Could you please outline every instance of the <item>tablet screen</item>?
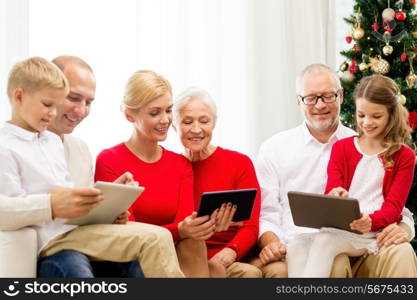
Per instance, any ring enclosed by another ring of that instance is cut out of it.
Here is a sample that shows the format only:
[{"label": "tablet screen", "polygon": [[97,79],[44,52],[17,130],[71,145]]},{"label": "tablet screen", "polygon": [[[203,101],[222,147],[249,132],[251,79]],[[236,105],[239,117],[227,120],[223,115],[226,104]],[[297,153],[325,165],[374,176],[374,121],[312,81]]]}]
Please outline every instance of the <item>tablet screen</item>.
[{"label": "tablet screen", "polygon": [[232,205],[236,205],[237,209],[232,221],[236,222],[250,219],[251,214],[254,202],[256,197],[257,189],[242,189],[240,190],[228,190],[222,191],[206,192],[201,195],[200,204],[197,216],[201,216],[210,215],[218,208],[220,208],[223,203],[232,203]]}]

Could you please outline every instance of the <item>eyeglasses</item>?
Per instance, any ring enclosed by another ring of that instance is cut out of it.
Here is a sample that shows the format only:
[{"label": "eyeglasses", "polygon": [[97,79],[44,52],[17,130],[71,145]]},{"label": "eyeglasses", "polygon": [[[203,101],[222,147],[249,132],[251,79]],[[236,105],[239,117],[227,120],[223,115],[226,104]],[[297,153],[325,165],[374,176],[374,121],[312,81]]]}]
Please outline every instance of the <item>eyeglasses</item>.
[{"label": "eyeglasses", "polygon": [[331,103],[335,101],[337,99],[339,91],[335,92],[337,93],[326,93],[322,95],[312,95],[304,96],[298,95],[298,97],[300,97],[302,101],[305,105],[316,105],[318,101],[319,97],[324,103]]}]

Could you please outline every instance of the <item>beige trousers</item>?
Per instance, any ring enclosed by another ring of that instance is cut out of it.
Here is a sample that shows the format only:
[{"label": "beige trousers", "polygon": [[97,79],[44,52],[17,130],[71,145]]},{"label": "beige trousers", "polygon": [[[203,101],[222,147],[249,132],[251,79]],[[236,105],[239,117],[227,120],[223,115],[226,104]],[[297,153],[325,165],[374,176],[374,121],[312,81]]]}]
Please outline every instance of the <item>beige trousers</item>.
[{"label": "beige trousers", "polygon": [[239,262],[233,262],[228,268],[227,266],[226,272],[227,278],[262,278],[262,272],[260,269],[253,265],[247,263]]},{"label": "beige trousers", "polygon": [[133,222],[129,222],[122,225],[111,224],[107,224],[80,226],[71,231],[58,236],[49,242],[40,253],[40,257],[44,257],[49,256],[66,249],[70,249],[78,251],[85,254],[92,260],[120,262],[126,262],[134,260],[138,260],[146,277],[184,277],[179,265],[177,256],[171,233],[163,227],[143,223]]},{"label": "beige trousers", "polygon": [[[366,254],[355,261],[352,266],[349,257],[345,254],[339,254],[334,260],[330,277],[333,278],[350,278],[354,277],[363,278],[408,278],[417,277],[417,260],[415,252],[409,243],[403,243],[399,245],[393,245],[381,248],[376,255],[370,254]],[[288,276],[287,271],[287,265],[285,261],[273,262],[262,267],[259,258],[255,258],[250,263],[261,269],[265,278],[284,278]]]}]

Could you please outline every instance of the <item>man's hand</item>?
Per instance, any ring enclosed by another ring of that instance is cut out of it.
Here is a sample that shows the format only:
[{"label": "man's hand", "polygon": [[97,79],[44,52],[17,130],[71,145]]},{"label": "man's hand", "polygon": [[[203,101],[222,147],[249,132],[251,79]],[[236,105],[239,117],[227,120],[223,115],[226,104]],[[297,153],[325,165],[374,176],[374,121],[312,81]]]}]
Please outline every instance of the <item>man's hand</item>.
[{"label": "man's hand", "polygon": [[263,265],[264,265],[271,262],[278,261],[279,261],[285,258],[286,252],[286,246],[280,242],[272,242],[263,247],[260,253],[259,254],[259,258],[262,264]]},{"label": "man's hand", "polygon": [[127,210],[124,212],[116,218],[116,220],[112,223],[115,224],[126,224],[128,221],[130,214],[131,213]]},{"label": "man's hand", "polygon": [[50,199],[51,202],[52,218],[73,218],[81,216],[86,214],[99,204],[104,198],[101,191],[95,188],[83,188],[77,189],[65,188],[57,188],[50,191],[51,198]]},{"label": "man's hand", "polygon": [[327,194],[333,196],[348,197],[348,191],[341,187],[337,187],[335,188],[334,188]]},{"label": "man's hand", "polygon": [[133,176],[130,172],[126,172],[123,174],[114,181],[113,183],[120,184],[130,185],[134,186],[138,186],[139,184],[138,182],[134,180]]},{"label": "man's hand", "polygon": [[355,220],[350,223],[350,227],[352,230],[356,230],[363,233],[366,233],[371,231],[372,224],[372,220],[368,214],[366,214],[362,213],[360,219]]},{"label": "man's hand", "polygon": [[213,256],[210,260],[218,263],[222,265],[226,268],[236,261],[237,254],[233,249],[226,247],[224,248]]},{"label": "man's hand", "polygon": [[[405,224],[404,227],[400,226],[404,223],[400,223],[398,226],[396,223],[393,223],[384,228],[381,232],[377,233],[376,238],[376,240],[378,247],[389,246],[393,244],[397,245],[406,242],[408,242],[410,238],[410,233],[408,228]],[[406,227],[407,229],[403,228]]]}]

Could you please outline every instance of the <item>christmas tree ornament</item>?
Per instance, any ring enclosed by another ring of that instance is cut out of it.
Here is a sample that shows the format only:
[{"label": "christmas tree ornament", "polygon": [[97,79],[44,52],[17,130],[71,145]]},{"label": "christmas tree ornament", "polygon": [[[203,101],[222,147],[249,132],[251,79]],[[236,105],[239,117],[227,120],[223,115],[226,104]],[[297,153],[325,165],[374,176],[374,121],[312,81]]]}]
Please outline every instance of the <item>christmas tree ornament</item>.
[{"label": "christmas tree ornament", "polygon": [[359,27],[355,27],[357,28],[353,29],[352,34],[353,39],[358,40],[362,39],[364,37],[365,33],[364,29]]},{"label": "christmas tree ornament", "polygon": [[352,74],[356,74],[356,73],[358,70],[356,57],[355,56],[352,60],[352,62],[349,68],[349,70]]},{"label": "christmas tree ornament", "polygon": [[350,44],[352,40],[352,36],[349,36],[349,35],[345,37],[345,39],[348,44]]},{"label": "christmas tree ornament", "polygon": [[378,32],[379,28],[378,23],[376,22],[372,24],[372,27],[375,32]]},{"label": "christmas tree ornament", "polygon": [[401,62],[405,62],[407,58],[407,54],[405,52],[401,54],[400,58]]},{"label": "christmas tree ornament", "polygon": [[406,13],[403,11],[402,10],[398,11],[395,15],[395,18],[400,21],[404,21],[406,18]]},{"label": "christmas tree ornament", "polygon": [[409,89],[413,88],[414,84],[415,85],[417,78],[416,73],[415,75],[414,70],[410,69],[410,73],[406,76],[405,81],[406,79],[407,86]]},{"label": "christmas tree ornament", "polygon": [[416,4],[416,0],[409,0],[410,3],[414,5]]},{"label": "christmas tree ornament", "polygon": [[342,79],[343,80],[347,82],[353,82],[355,79],[354,73],[353,75],[350,71],[346,70],[348,71],[343,72]]},{"label": "christmas tree ornament", "polygon": [[343,72],[347,70],[349,66],[347,62],[345,61],[343,62],[342,62],[339,68],[340,71]]},{"label": "christmas tree ornament", "polygon": [[384,55],[387,56],[391,55],[393,52],[393,47],[387,43],[383,48],[382,50]]},{"label": "christmas tree ornament", "polygon": [[406,97],[402,94],[401,94],[397,97],[399,97],[399,100],[400,104],[405,105],[406,101]]},{"label": "christmas tree ornament", "polygon": [[352,51],[353,51],[357,52],[361,50],[359,45],[358,44],[354,44],[353,48],[352,46]]},{"label": "christmas tree ornament", "polygon": [[376,58],[377,57],[372,57],[370,58],[370,62],[371,70],[376,73],[384,75],[388,73],[390,69],[390,65],[389,62],[383,59],[379,56]]},{"label": "christmas tree ornament", "polygon": [[359,64],[359,69],[362,73],[363,72],[369,68],[367,67],[369,67],[367,63],[363,62]]},{"label": "christmas tree ornament", "polygon": [[390,21],[394,19],[395,15],[395,11],[391,8],[387,7],[389,8],[384,9],[383,13],[382,11],[382,16],[383,20],[385,20]]}]

